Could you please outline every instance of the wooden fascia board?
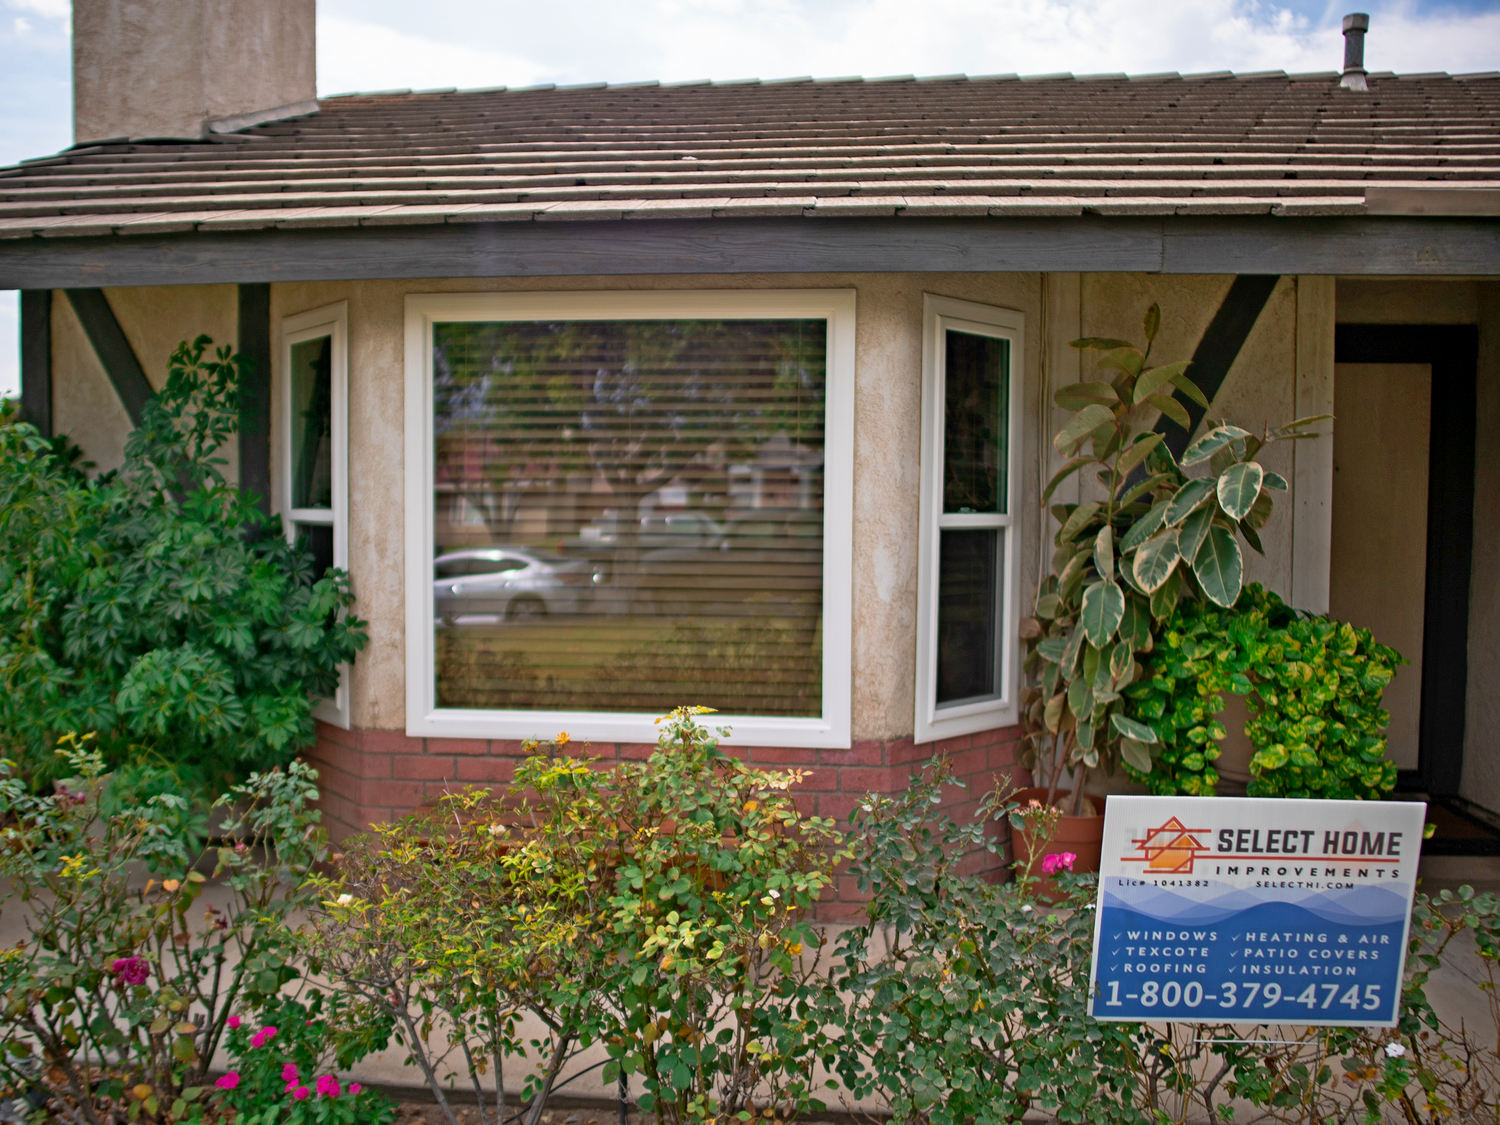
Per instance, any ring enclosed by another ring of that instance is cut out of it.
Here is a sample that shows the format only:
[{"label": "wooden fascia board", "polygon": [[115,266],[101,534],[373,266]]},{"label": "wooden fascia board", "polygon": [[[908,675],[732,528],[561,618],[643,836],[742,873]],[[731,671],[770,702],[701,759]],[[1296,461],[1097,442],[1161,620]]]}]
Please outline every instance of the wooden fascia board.
[{"label": "wooden fascia board", "polygon": [[398,278],[597,276],[640,274],[1079,271],[1202,274],[1238,273],[1500,277],[1500,224],[1483,219],[1225,217],[1221,218],[1084,217],[1051,219],[806,219],[504,223],[260,231],[206,234],[0,240],[0,289]]}]

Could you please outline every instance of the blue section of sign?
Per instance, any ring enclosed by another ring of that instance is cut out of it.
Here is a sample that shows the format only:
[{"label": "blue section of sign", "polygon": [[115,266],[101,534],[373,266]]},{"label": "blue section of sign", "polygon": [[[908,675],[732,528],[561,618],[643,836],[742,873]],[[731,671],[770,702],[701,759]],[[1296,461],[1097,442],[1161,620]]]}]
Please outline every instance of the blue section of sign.
[{"label": "blue section of sign", "polygon": [[1382,887],[1359,888],[1342,894],[1279,892],[1282,902],[1231,887],[1193,900],[1134,879],[1109,877],[1101,888],[1095,987],[1090,1012],[1097,1018],[1271,1023],[1374,1024],[1394,1022],[1399,998],[1406,915],[1399,896]]}]

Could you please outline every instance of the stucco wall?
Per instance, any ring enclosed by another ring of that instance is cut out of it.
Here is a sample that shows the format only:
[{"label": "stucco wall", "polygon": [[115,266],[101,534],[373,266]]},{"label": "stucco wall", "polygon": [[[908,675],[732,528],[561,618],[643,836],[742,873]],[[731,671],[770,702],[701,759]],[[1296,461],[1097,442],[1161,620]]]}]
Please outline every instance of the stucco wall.
[{"label": "stucco wall", "polygon": [[73,57],[75,140],[80,142],[118,137],[199,137],[206,121],[284,106],[314,98],[314,0],[73,0]]},{"label": "stucco wall", "polygon": [[67,434],[82,449],[86,459],[102,471],[118,468],[122,462],[125,439],[131,427],[129,418],[66,297],[58,292],[51,303],[52,351],[52,400],[54,433]]}]

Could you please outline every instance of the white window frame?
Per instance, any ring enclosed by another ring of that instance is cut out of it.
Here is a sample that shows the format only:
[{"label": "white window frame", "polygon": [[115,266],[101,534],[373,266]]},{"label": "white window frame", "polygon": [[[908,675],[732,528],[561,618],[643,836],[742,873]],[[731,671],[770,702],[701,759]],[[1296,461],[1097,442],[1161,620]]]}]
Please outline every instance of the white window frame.
[{"label": "white window frame", "polygon": [[852,548],[855,295],[852,290],[625,291],[432,294],[408,294],[405,307],[406,559],[406,730],[412,736],[519,739],[549,738],[564,730],[574,739],[654,743],[658,732],[652,715],[643,713],[441,708],[436,703],[432,585],[434,504],[433,331],[434,323],[554,320],[600,321],[634,319],[825,319],[828,325],[825,406],[823,528],[823,641],[821,714],[815,718],[717,714],[706,717],[710,727],[730,727],[728,742],[743,745],[846,748],[850,745],[852,619]]},{"label": "white window frame", "polygon": [[[1018,619],[1020,525],[1017,516],[1021,473],[1022,357],[1024,353],[1024,317],[1017,311],[924,293],[921,448],[919,512],[917,634],[914,742],[923,743],[1011,725],[1018,721],[1019,650]],[[1007,491],[1003,513],[943,513],[943,468],[945,431],[946,333],[952,330],[1009,341]],[[995,596],[1000,668],[998,697],[938,705],[937,700],[937,659],[939,540],[942,529],[998,529],[1001,577]]]},{"label": "white window frame", "polygon": [[[333,565],[348,572],[348,302],[340,302],[283,318],[281,329],[281,370],[278,385],[277,419],[282,437],[278,465],[279,485],[275,502],[288,541],[294,543],[299,525],[330,526],[333,534]],[[330,340],[331,478],[331,508],[294,508],[292,502],[293,473],[292,352],[294,345],[327,336]],[[346,729],[350,726],[349,665],[339,667],[339,685],[333,695],[316,701],[314,716]]]}]

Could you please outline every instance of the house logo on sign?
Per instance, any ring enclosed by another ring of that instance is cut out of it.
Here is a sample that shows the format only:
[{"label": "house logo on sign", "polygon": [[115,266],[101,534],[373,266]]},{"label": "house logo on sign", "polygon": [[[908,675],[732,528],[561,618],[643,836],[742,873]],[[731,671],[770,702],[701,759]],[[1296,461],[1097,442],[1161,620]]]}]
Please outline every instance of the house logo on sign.
[{"label": "house logo on sign", "polygon": [[1198,839],[1210,830],[1198,828],[1187,828],[1177,817],[1170,817],[1164,824],[1149,831],[1144,838],[1131,840],[1138,854],[1120,857],[1126,863],[1144,863],[1146,871],[1155,874],[1191,874],[1197,857],[1212,851]]}]

